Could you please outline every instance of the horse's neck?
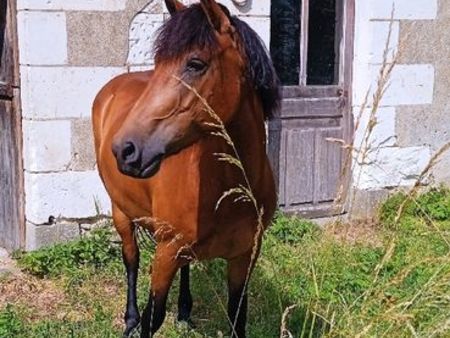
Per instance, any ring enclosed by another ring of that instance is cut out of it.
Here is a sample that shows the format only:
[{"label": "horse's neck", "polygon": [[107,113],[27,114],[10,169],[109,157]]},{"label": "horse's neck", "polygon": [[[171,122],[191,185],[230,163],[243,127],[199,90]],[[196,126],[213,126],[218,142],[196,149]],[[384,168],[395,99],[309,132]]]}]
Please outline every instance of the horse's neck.
[{"label": "horse's neck", "polygon": [[[246,183],[242,172],[235,166],[218,160],[215,154],[224,153],[235,156],[231,148],[224,139],[214,135],[206,135],[202,139],[175,156],[167,158],[162,167],[163,175],[158,175],[159,179],[154,181],[154,191],[177,191],[179,196],[194,203],[201,200],[197,207],[207,211],[214,210],[217,202],[225,191]],[[227,126],[227,130],[237,150],[254,193],[258,193],[261,188],[266,185],[261,183],[267,176],[268,165],[265,150],[265,129],[263,116],[259,102],[249,95],[241,105],[234,118]],[[180,175],[180,169],[186,168],[186,175]],[[157,194],[158,198],[168,194]],[[186,177],[190,178],[188,183]]]},{"label": "horse's neck", "polygon": [[266,154],[266,134],[264,120],[264,116],[260,101],[252,90],[244,95],[245,98],[241,104],[239,110],[235,115],[233,119],[227,127],[227,129],[234,143],[248,175],[254,180],[258,180],[260,172],[266,164],[267,159]]}]

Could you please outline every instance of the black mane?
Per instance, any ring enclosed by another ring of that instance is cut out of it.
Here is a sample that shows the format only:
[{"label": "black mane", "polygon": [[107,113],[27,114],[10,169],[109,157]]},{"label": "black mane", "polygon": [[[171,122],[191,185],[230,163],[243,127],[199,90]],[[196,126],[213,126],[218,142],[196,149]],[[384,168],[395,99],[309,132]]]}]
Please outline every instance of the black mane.
[{"label": "black mane", "polygon": [[[187,8],[175,13],[160,29],[155,42],[155,60],[164,60],[176,58],[181,56],[196,48],[202,49],[206,48],[213,49],[218,47],[215,34],[209,23],[205,14],[199,4],[194,4]],[[239,36],[248,61],[247,74],[248,78],[254,85],[257,91],[260,96],[265,116],[268,120],[278,113],[281,97],[279,80],[267,50],[259,37],[253,29],[246,23],[235,16],[230,15],[228,9],[222,6],[223,10],[229,17],[231,23],[234,27]]]}]

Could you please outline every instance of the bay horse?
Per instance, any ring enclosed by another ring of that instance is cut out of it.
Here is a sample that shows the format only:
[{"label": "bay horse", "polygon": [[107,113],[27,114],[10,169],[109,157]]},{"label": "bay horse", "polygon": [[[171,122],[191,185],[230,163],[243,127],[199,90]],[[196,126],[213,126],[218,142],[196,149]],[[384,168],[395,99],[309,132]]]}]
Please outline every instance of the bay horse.
[{"label": "bay horse", "polygon": [[[212,0],[203,0],[188,7],[175,0],[166,0],[166,5],[171,15],[161,28],[155,42],[155,69],[147,72],[132,72],[118,76],[105,85],[98,94],[93,105],[93,125],[98,170],[112,202],[112,214],[115,226],[122,240],[122,254],[127,276],[127,297],[124,336],[128,336],[140,323],[141,337],[150,338],[161,326],[165,317],[167,295],[176,273],[180,269],[180,291],[178,301],[178,320],[189,321],[193,304],[189,284],[189,261],[224,258],[227,262],[228,286],[228,314],[233,337],[245,338],[247,305],[246,286],[261,244],[260,238],[254,243],[258,230],[258,221],[254,206],[247,202],[234,203],[233,198],[225,198],[218,209],[216,204],[224,192],[240,185],[249,184],[259,208],[264,210],[262,221],[264,229],[269,225],[276,209],[276,191],[272,172],[266,153],[265,121],[278,111],[280,99],[279,82],[267,51],[255,32],[245,23],[229,13],[228,9]],[[139,249],[134,231],[138,225],[155,234],[157,244],[151,271],[151,282],[149,298],[141,319],[137,304],[136,288],[139,262]],[[223,123],[234,144],[247,176],[245,181],[241,171],[236,166],[216,160],[215,153],[230,153],[230,143],[214,134],[213,119],[205,108],[205,101]]]}]

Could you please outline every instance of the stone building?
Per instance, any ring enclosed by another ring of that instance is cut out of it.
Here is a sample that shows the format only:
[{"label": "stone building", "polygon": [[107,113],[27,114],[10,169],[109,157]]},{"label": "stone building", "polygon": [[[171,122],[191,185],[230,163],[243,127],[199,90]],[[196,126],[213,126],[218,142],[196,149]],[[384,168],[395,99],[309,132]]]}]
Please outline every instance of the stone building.
[{"label": "stone building", "polygon": [[[352,212],[359,217],[370,216],[371,207],[391,190],[414,185],[435,152],[450,139],[450,99],[447,94],[450,83],[450,69],[447,65],[450,55],[450,2],[445,0],[333,0],[322,2],[311,0],[221,0],[231,11],[250,24],[271,51],[284,86],[284,107],[280,117],[269,123],[270,151],[279,179],[281,208],[311,217],[320,217]],[[8,0],[2,9],[4,18],[0,33],[6,37],[1,41],[0,86],[0,125],[2,188],[3,206],[0,212],[0,247],[33,249],[52,242],[78,236],[83,227],[97,222],[110,214],[110,203],[96,172],[90,118],[92,102],[97,92],[108,80],[121,73],[152,68],[152,42],[156,32],[168,15],[162,0]],[[441,162],[431,170],[422,184],[450,183],[450,154],[444,155]],[[395,61],[388,87],[375,112],[371,108],[381,66],[385,68]],[[340,143],[367,144],[370,149],[362,160],[350,155]],[[346,195],[346,202],[336,203],[337,197]],[[282,29],[287,21],[294,29]],[[365,137],[367,126],[373,130]]]}]

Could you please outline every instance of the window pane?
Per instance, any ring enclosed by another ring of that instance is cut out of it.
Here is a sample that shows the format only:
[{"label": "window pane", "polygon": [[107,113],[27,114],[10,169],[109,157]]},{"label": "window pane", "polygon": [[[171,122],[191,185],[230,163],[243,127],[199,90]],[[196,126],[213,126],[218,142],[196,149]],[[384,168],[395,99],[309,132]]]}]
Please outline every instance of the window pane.
[{"label": "window pane", "polygon": [[[301,0],[272,0],[271,5],[271,45],[270,47],[272,59],[278,74],[283,85],[299,85],[300,63],[300,8]],[[258,0],[261,1],[268,1],[266,0]]]},{"label": "window pane", "polygon": [[308,53],[307,80],[307,84],[312,85],[330,85],[338,83],[339,77],[337,73],[339,68],[339,40],[337,26],[337,17],[336,2],[341,0],[310,0],[309,13],[309,30]]}]

